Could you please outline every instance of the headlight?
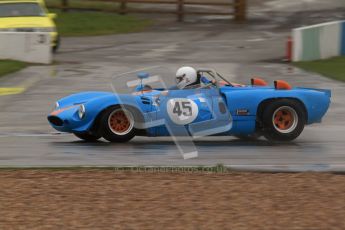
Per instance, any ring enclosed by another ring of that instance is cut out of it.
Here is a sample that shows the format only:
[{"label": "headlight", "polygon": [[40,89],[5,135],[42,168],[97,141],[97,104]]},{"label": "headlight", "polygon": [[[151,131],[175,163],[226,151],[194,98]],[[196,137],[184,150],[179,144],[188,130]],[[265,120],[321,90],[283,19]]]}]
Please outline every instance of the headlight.
[{"label": "headlight", "polygon": [[54,107],[54,111],[59,109],[60,106],[58,102],[56,102]]},{"label": "headlight", "polygon": [[81,119],[83,119],[85,115],[85,106],[84,105],[80,105],[78,111],[78,117]]}]

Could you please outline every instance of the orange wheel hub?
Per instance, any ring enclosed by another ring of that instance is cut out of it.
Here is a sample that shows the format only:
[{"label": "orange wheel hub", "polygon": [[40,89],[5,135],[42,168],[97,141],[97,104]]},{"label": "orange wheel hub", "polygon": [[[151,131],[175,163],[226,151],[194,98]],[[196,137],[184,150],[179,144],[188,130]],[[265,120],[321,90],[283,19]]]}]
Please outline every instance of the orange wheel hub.
[{"label": "orange wheel hub", "polygon": [[109,123],[110,127],[114,132],[119,133],[125,133],[129,129],[131,124],[124,111],[120,110],[115,112],[110,116]]},{"label": "orange wheel hub", "polygon": [[286,109],[281,109],[276,112],[274,118],[274,123],[278,129],[279,128],[281,130],[287,130],[291,128],[294,123],[294,117],[291,111],[290,111]]}]

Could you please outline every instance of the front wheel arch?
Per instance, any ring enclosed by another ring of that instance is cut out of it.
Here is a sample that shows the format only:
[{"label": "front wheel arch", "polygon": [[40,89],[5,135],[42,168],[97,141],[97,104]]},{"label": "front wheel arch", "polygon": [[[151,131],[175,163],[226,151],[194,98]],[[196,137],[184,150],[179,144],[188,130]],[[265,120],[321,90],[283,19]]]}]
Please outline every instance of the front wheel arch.
[{"label": "front wheel arch", "polygon": [[134,106],[125,104],[126,105],[116,104],[112,104],[102,109],[98,114],[94,120],[94,121],[90,129],[91,132],[96,134],[99,135],[100,135],[101,131],[101,128],[102,118],[105,112],[114,107],[119,106],[124,107],[129,110],[134,114],[135,114],[134,121],[137,122],[144,122],[144,118],[139,109],[135,108]]},{"label": "front wheel arch", "polygon": [[122,106],[134,113],[137,116],[134,118],[136,122],[137,121],[143,122],[144,120],[143,115],[142,117],[140,110],[136,108],[135,107],[130,105],[112,104],[102,109],[98,114],[94,120],[94,121],[90,129],[91,132],[95,132],[97,133],[99,131],[101,119],[104,113],[109,109],[116,106]]}]

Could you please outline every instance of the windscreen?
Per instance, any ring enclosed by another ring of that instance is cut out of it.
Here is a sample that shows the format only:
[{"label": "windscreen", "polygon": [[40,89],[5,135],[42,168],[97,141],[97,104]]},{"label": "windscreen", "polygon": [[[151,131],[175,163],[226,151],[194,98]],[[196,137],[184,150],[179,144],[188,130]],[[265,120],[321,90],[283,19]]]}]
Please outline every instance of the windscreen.
[{"label": "windscreen", "polygon": [[[137,91],[144,91],[148,89],[155,91],[155,95],[149,96],[138,96],[138,100],[134,102],[136,108],[141,108],[141,113],[146,115],[144,122],[136,122],[136,128],[143,129],[141,128],[147,129],[160,127],[165,125],[169,133],[176,145],[179,151],[185,159],[197,157],[198,153],[192,139],[184,125],[171,125],[170,120],[166,120],[168,116],[165,107],[168,94],[160,90],[168,90],[177,85],[174,83],[176,68],[158,67],[149,67],[113,76],[112,79],[112,87],[116,95],[124,94],[131,95]],[[127,101],[122,101],[118,96],[119,104],[126,104],[130,100],[126,97],[121,97]],[[148,102],[149,106],[145,108],[144,104]],[[182,140],[177,136],[183,136]]]},{"label": "windscreen", "polygon": [[3,3],[5,4],[0,4],[0,17],[19,17],[38,16],[44,16],[45,14],[43,10],[39,4],[37,3]]},{"label": "windscreen", "polygon": [[[176,68],[163,67],[159,67],[150,67],[144,68],[121,74],[117,74],[112,77],[112,83],[113,89],[115,89],[117,93],[122,93],[126,94],[135,92],[141,85],[149,87],[153,89],[157,89],[166,90],[171,89],[175,87],[176,89],[176,83],[175,79],[176,73]],[[147,74],[147,77],[143,79],[138,78],[142,74]]]},{"label": "windscreen", "polygon": [[[112,77],[112,85],[117,93],[133,93],[141,86],[146,89],[148,88],[158,90],[177,90],[176,72],[178,68],[170,67],[163,67],[157,66],[155,67],[150,67],[121,74],[117,74]],[[206,86],[212,83],[215,78],[216,73],[209,70],[199,71],[197,80],[193,86],[188,86],[184,89],[192,89],[201,88]],[[139,76],[144,73],[148,76],[140,80]],[[217,79],[222,79],[218,77]]]},{"label": "windscreen", "polygon": [[[184,159],[197,157],[198,153],[193,143],[193,138],[197,138],[208,135],[214,135],[227,132],[232,128],[232,118],[230,113],[224,103],[223,98],[216,87],[202,87],[203,83],[207,86],[212,83],[213,76],[212,71],[199,71],[201,77],[210,82],[202,83],[196,88],[191,88],[180,90],[176,88],[176,82],[174,83],[176,76],[175,72],[177,68],[157,67],[151,67],[120,74],[112,77],[112,87],[116,96],[117,104],[132,104],[136,109],[141,109],[144,119],[136,121],[136,129],[154,129],[155,135],[167,135],[171,136]],[[167,130],[161,133],[162,128]]]}]

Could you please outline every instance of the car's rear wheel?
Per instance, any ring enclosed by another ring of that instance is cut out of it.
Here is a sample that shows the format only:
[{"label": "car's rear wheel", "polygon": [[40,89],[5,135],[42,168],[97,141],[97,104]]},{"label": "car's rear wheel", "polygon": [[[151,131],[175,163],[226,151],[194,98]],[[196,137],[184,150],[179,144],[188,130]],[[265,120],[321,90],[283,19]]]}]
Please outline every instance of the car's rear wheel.
[{"label": "car's rear wheel", "polygon": [[263,114],[264,136],[271,141],[291,141],[295,139],[300,135],[304,128],[306,121],[306,117],[303,105],[297,101],[286,99],[282,99],[280,100],[274,101],[265,107]]},{"label": "car's rear wheel", "polygon": [[111,142],[126,142],[130,140],[135,136],[134,119],[133,113],[129,110],[120,106],[115,106],[107,109],[103,114],[101,121],[101,127],[102,136],[107,140]]},{"label": "car's rear wheel", "polygon": [[74,133],[74,135],[80,139],[81,139],[88,142],[94,142],[96,141],[102,137],[101,135],[97,135],[84,132],[85,133]]}]

